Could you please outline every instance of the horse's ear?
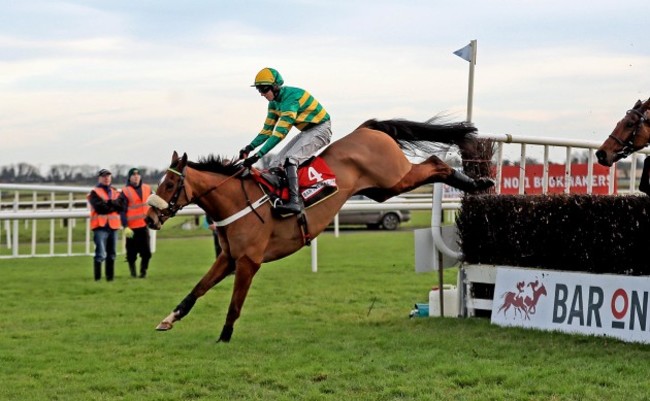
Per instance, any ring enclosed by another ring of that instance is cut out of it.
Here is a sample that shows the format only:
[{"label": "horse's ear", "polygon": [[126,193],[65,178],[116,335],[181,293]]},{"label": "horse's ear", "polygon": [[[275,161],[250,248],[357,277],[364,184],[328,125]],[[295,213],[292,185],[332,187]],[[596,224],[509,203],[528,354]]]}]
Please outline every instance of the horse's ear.
[{"label": "horse's ear", "polygon": [[177,151],[174,151],[172,157],[172,164],[179,158],[178,155]]},{"label": "horse's ear", "polygon": [[187,162],[187,155],[185,152],[182,157],[181,164],[185,165]]},{"label": "horse's ear", "polygon": [[643,107],[647,109],[650,108],[650,98],[647,98],[649,99],[644,102],[643,103]]},{"label": "horse's ear", "polygon": [[642,103],[641,100],[637,100],[637,101],[633,107],[633,109],[636,109],[641,106]]}]

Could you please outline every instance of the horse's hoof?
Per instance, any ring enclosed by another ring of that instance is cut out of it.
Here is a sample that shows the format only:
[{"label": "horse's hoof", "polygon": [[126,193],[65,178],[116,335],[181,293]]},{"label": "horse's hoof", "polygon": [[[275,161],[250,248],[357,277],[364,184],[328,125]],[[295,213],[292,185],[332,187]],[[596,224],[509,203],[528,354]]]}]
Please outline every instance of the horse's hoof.
[{"label": "horse's hoof", "polygon": [[231,326],[224,325],[223,329],[217,342],[223,342],[227,343],[230,342],[233,332],[233,327]]},{"label": "horse's hoof", "polygon": [[487,189],[492,187],[495,185],[495,181],[491,179],[485,178],[480,178],[475,180],[476,186],[476,190],[479,191]]},{"label": "horse's hoof", "polygon": [[156,328],[157,331],[167,331],[172,329],[173,328],[173,324],[165,321],[162,321]]}]

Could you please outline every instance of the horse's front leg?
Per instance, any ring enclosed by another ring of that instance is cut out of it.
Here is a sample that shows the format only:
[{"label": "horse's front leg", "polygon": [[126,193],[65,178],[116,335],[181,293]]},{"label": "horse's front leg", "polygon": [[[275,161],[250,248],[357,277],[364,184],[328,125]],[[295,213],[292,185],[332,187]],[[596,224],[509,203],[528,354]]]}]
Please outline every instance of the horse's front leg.
[{"label": "horse's front leg", "polygon": [[184,298],[170,314],[162,320],[156,328],[159,331],[166,331],[172,329],[175,322],[180,320],[189,313],[198,298],[204,295],[210,289],[221,281],[235,269],[234,263],[226,253],[221,253],[212,266],[190,293]]},{"label": "horse's front leg", "polygon": [[255,262],[246,255],[237,260],[237,266],[235,272],[235,276],[233,292],[227,315],[226,320],[219,338],[217,342],[229,342],[232,336],[235,321],[239,318],[245,300],[254,276],[260,268],[260,263]]}]

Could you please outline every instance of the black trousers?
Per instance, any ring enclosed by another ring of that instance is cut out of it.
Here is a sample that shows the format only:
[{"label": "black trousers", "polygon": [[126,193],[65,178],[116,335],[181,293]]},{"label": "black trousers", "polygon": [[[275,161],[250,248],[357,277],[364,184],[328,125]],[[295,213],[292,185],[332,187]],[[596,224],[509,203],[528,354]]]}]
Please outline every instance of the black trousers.
[{"label": "black trousers", "polygon": [[126,238],[126,258],[129,263],[135,263],[139,254],[142,261],[148,262],[151,257],[150,238],[148,227],[139,228],[133,229],[134,234],[132,238]]},{"label": "black trousers", "polygon": [[639,190],[647,195],[650,195],[650,156],[647,156],[644,162],[642,173],[640,180]]}]

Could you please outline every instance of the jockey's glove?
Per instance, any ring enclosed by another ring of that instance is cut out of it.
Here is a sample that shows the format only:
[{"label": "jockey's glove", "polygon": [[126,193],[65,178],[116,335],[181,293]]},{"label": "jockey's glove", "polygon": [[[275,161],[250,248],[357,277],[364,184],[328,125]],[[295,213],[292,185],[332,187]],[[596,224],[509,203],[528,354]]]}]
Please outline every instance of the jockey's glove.
[{"label": "jockey's glove", "polygon": [[249,154],[254,148],[250,144],[240,150],[239,153],[239,160],[247,158]]},{"label": "jockey's glove", "polygon": [[133,238],[134,234],[133,230],[131,228],[127,227],[125,227],[124,230],[124,234],[126,238]]},{"label": "jockey's glove", "polygon": [[244,160],[243,165],[244,167],[249,168],[257,162],[260,158],[261,157],[256,154],[252,156],[251,156]]}]

